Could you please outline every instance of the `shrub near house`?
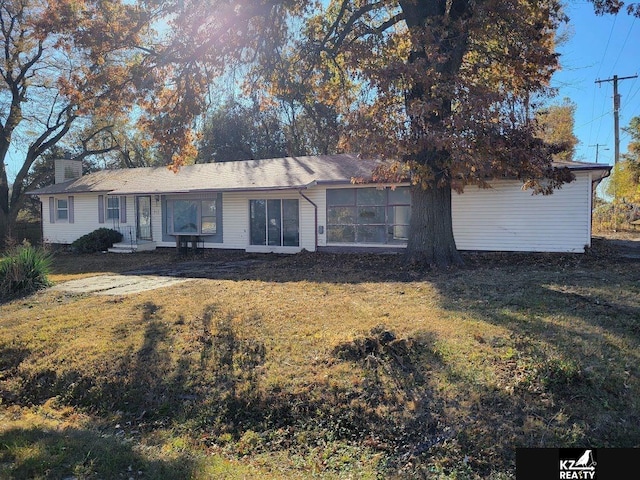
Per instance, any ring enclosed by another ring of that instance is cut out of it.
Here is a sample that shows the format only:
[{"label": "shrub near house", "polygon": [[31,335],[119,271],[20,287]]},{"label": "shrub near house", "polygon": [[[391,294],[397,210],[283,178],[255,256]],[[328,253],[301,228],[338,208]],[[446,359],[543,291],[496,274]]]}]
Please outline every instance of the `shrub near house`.
[{"label": "shrub near house", "polygon": [[119,232],[115,230],[106,228],[100,228],[75,240],[72,244],[74,250],[79,253],[92,253],[105,251],[112,247],[115,243],[119,242],[123,239],[123,235]]}]

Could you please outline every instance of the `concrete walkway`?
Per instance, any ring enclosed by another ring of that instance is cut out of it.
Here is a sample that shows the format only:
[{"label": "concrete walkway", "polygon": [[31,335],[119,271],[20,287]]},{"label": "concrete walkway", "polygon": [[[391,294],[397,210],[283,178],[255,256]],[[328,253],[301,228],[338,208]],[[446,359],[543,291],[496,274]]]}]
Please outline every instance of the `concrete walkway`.
[{"label": "concrete walkway", "polygon": [[102,275],[64,282],[53,287],[52,290],[73,293],[91,293],[99,295],[127,295],[183,283],[190,280],[187,278],[178,278],[167,276],[141,275]]},{"label": "concrete walkway", "polygon": [[165,266],[157,265],[147,268],[134,270],[121,274],[98,275],[81,279],[64,282],[52,287],[53,290],[74,293],[91,293],[99,295],[127,295],[174,285],[197,279],[208,278],[215,278],[221,275],[229,275],[245,271],[255,264],[265,260],[247,259],[234,259],[223,261],[213,262],[189,261]]}]

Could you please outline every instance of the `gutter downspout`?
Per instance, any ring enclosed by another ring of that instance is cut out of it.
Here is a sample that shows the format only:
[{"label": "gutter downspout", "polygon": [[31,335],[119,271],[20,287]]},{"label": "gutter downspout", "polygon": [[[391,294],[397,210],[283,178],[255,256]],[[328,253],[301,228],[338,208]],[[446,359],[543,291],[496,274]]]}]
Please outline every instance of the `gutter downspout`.
[{"label": "gutter downspout", "polygon": [[318,206],[302,192],[302,189],[299,189],[298,191],[301,197],[305,199],[308,202],[314,207],[315,227],[314,229],[315,233],[315,251],[317,251],[318,245]]}]

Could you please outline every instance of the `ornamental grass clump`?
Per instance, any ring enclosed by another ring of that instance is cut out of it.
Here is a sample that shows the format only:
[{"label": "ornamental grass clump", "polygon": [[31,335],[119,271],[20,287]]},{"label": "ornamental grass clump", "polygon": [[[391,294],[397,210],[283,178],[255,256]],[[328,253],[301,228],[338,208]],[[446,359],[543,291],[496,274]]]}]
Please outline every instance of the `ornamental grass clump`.
[{"label": "ornamental grass clump", "polygon": [[8,252],[8,254],[0,259],[0,300],[4,301],[14,297],[30,294],[51,284],[48,278],[52,262],[52,258],[49,253],[40,248],[35,248],[30,245],[22,245]]}]

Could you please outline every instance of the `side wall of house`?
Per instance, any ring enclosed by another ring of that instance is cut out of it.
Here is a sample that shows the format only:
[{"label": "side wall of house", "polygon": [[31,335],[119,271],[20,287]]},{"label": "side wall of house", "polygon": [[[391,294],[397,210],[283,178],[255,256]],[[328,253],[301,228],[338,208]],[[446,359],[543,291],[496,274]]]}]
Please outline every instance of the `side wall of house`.
[{"label": "side wall of house", "polygon": [[[59,195],[41,196],[42,207],[43,241],[47,243],[70,244],[78,238],[99,228],[110,228],[120,231],[123,235],[123,241],[127,242],[131,241],[131,235],[135,240],[135,197],[127,196],[123,203],[125,212],[122,217],[124,221],[108,219],[104,215],[102,224],[100,220],[98,194],[85,194]],[[51,202],[55,207],[57,199],[66,199],[69,205],[68,218],[64,219],[56,218],[56,212],[51,213],[50,208]],[[103,195],[103,201],[106,202],[107,195]],[[53,202],[49,201],[53,197]],[[103,202],[103,211],[105,207]]]},{"label": "side wall of house", "polygon": [[[592,174],[588,171],[578,171],[574,182],[565,185],[550,195],[533,195],[530,190],[522,190],[520,181],[492,181],[492,188],[485,189],[469,186],[463,194],[452,193],[452,213],[454,234],[458,250],[555,252],[583,252],[591,243],[591,218]],[[353,185],[327,186],[322,194],[314,193],[313,197],[319,208],[319,224],[324,233],[319,235],[319,247],[340,248],[346,246],[341,244],[333,245],[326,240],[327,209],[326,202],[326,188],[354,188]],[[352,244],[356,247],[375,248],[399,248],[392,245]],[[364,185],[355,188],[371,188]]]},{"label": "side wall of house", "polygon": [[584,252],[586,246],[591,245],[591,220],[592,174],[587,171],[576,172],[576,180],[563,186],[550,195],[532,195],[531,191],[521,189],[521,183],[514,181],[493,182],[491,189],[479,189],[475,187],[468,187],[462,195],[454,193],[452,197],[454,234],[458,250],[565,252]]}]

